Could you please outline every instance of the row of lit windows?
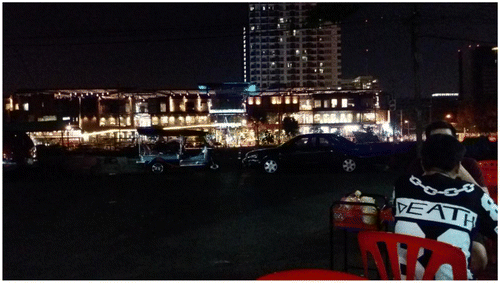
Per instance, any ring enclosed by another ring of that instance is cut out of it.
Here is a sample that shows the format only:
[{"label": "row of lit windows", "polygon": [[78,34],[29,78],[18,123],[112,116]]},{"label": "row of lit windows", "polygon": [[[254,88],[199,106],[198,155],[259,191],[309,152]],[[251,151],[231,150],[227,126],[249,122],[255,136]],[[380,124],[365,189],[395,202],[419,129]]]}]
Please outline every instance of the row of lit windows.
[{"label": "row of lit windows", "polygon": [[[294,4],[290,4],[286,3],[284,4],[257,4],[249,5],[249,10],[250,12],[262,10],[262,11],[283,10],[294,10],[292,11],[301,10],[306,10],[310,9],[315,5],[313,4],[303,4],[303,6],[300,5],[300,3]],[[260,10],[259,8],[260,5]]]},{"label": "row of lit windows", "polygon": [[302,110],[312,110],[314,106],[314,108],[338,108],[339,106],[339,100],[340,102],[340,107],[343,108],[348,108],[353,107],[355,106],[354,101],[355,100],[347,98],[343,98],[341,99],[317,100],[312,101],[314,100],[309,99],[301,101],[299,109]]},{"label": "row of lit windows", "polygon": [[[332,99],[328,100],[314,100],[314,108],[337,108],[338,106],[338,99]],[[341,108],[355,107],[354,101],[353,99],[343,98],[344,99],[340,99],[341,104]]]},{"label": "row of lit windows", "polygon": [[[340,107],[343,108],[355,107],[354,99],[346,98],[341,99],[316,100],[306,99],[302,100],[300,106],[301,110],[310,110],[313,108],[311,104],[314,103],[314,108],[337,108],[340,101]],[[286,97],[278,96],[271,96],[271,104],[283,104],[283,100],[285,104],[298,104],[299,101],[298,96],[284,96]],[[249,97],[247,100],[248,105],[261,105],[261,97]]]},{"label": "row of lit windows", "polygon": [[[302,48],[316,48],[320,49],[325,48],[331,48],[336,46],[330,42],[323,42],[314,44],[311,40],[311,42],[304,42],[300,43],[294,42],[289,42],[286,44],[277,44],[279,43],[272,44],[264,43],[261,45],[257,43],[251,43],[250,46],[251,51],[252,50],[263,49],[282,49],[286,48],[290,49],[300,47],[302,43]],[[341,47],[341,42],[337,40],[337,47]]]},{"label": "row of lit windows", "polygon": [[[351,112],[339,112],[335,113],[322,113],[324,114],[297,113],[292,115],[297,120],[299,124],[307,124],[314,123],[323,124],[346,123],[356,122],[354,118],[359,122],[374,122],[376,118],[375,113],[356,113],[355,115]],[[151,119],[151,125],[172,126],[174,125],[179,126],[183,125],[206,124],[210,122],[210,118],[207,116],[188,116],[184,117],[164,116],[158,117],[154,115]],[[99,126],[131,126],[131,117],[121,117],[118,119],[114,117],[110,117],[108,118],[102,117],[99,122]],[[133,118],[138,125],[140,117]],[[86,116],[83,121],[88,122],[89,120]],[[91,120],[96,121],[95,117]]]},{"label": "row of lit windows", "polygon": [[[151,125],[173,125],[180,126],[184,125],[203,124],[207,124],[209,121],[209,116],[188,116],[184,117],[164,116],[160,117],[154,116],[151,119]],[[118,118],[112,117],[102,117],[99,121],[99,126],[119,126],[124,127],[132,125],[132,117],[122,117]],[[135,117],[134,120],[136,125],[139,125],[139,121],[140,117]],[[90,121],[86,116],[83,120],[84,124]],[[96,121],[95,116],[91,121]]]},{"label": "row of lit windows", "polygon": [[[121,117],[118,119],[114,117],[108,117],[110,118],[101,117],[99,121],[99,126],[119,126],[124,127],[133,125],[132,124],[132,122],[131,117]],[[88,122],[88,118],[86,116],[83,120],[84,123]],[[95,118],[92,119],[95,120]]]},{"label": "row of lit windows", "polygon": [[364,113],[342,112],[336,112],[332,113],[315,114],[307,113],[296,113],[292,115],[299,124],[313,124],[311,123],[320,124],[325,124],[348,123],[354,123],[358,122],[365,123],[374,122],[376,121],[376,117],[375,113]]},{"label": "row of lit windows", "polygon": [[165,116],[159,117],[155,116],[151,118],[151,121],[152,125],[185,125],[200,124],[204,124],[208,123],[210,117],[206,116],[189,116],[189,115],[185,117],[180,116],[182,117]]},{"label": "row of lit windows", "polygon": [[[5,105],[5,111],[9,111],[20,110],[20,107],[19,103],[13,103],[12,101],[6,104]],[[22,106],[23,111],[29,111],[29,103],[23,103]]]}]

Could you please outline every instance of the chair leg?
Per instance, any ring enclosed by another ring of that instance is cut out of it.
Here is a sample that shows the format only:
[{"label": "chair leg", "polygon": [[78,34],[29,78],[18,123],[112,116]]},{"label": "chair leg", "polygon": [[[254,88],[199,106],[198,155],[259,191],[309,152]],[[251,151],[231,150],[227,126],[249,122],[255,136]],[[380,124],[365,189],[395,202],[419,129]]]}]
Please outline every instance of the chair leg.
[{"label": "chair leg", "polygon": [[347,249],[347,232],[346,230],[342,230],[344,231],[344,272],[347,272],[348,268],[348,264]]}]

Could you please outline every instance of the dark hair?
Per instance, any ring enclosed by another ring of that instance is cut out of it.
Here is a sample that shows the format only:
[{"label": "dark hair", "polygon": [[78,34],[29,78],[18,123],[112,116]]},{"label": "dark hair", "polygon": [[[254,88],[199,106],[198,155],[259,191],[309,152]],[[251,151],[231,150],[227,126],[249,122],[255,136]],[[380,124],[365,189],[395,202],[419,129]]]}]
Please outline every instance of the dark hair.
[{"label": "dark hair", "polygon": [[462,160],[467,149],[455,138],[449,135],[439,134],[435,134],[430,136],[429,136],[423,144],[422,151],[422,164],[425,170],[429,170],[433,168],[437,168],[448,172],[453,170]]},{"label": "dark hair", "polygon": [[425,130],[426,138],[429,138],[431,136],[431,132],[434,130],[439,129],[449,129],[451,130],[454,137],[456,137],[456,129],[449,123],[445,121],[436,121],[426,126],[426,129]]}]

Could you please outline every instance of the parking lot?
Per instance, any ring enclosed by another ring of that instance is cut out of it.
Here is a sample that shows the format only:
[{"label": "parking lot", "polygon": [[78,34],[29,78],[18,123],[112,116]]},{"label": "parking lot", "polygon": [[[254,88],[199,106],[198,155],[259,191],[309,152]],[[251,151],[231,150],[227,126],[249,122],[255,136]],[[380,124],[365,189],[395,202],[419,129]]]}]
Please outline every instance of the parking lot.
[{"label": "parking lot", "polygon": [[[261,275],[280,270],[309,267],[329,268],[329,208],[333,201],[357,189],[367,193],[389,194],[397,174],[376,170],[349,174],[327,170],[291,171],[276,175],[268,175],[234,166],[224,166],[217,172],[187,170],[159,176],[142,172],[120,172],[93,175],[50,172],[40,169],[25,174],[4,176],[4,268],[3,273],[4,279],[30,280],[35,279],[198,279],[254,279]],[[339,239],[336,256],[342,258],[342,244]]]}]

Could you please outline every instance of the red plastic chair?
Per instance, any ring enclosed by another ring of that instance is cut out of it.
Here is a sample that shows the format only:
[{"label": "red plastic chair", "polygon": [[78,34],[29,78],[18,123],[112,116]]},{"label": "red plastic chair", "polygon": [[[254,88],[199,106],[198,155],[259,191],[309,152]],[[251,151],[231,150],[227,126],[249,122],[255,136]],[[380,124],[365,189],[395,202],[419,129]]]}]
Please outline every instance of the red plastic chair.
[{"label": "red plastic chair", "polygon": [[[467,264],[465,256],[462,250],[449,244],[430,239],[422,238],[413,236],[377,231],[363,231],[358,234],[358,241],[360,248],[363,264],[365,274],[368,274],[368,270],[367,253],[369,252],[373,257],[380,276],[382,280],[389,280],[387,270],[378,245],[381,242],[385,243],[393,276],[395,280],[401,280],[401,275],[398,252],[398,243],[403,243],[407,245],[406,274],[407,280],[433,280],[436,273],[443,264],[451,264],[453,271],[453,280],[467,280]],[[432,251],[432,255],[426,267],[422,278],[415,278],[415,272],[418,255],[420,248],[423,248]]]},{"label": "red plastic chair", "polygon": [[368,280],[367,278],[352,274],[336,271],[320,269],[297,269],[295,270],[281,271],[262,276],[256,280]]},{"label": "red plastic chair", "polygon": [[489,193],[491,197],[495,202],[496,203],[498,203],[497,197],[498,179],[498,171],[497,160],[482,160],[477,162],[482,172],[485,181],[485,185],[487,186]]}]

